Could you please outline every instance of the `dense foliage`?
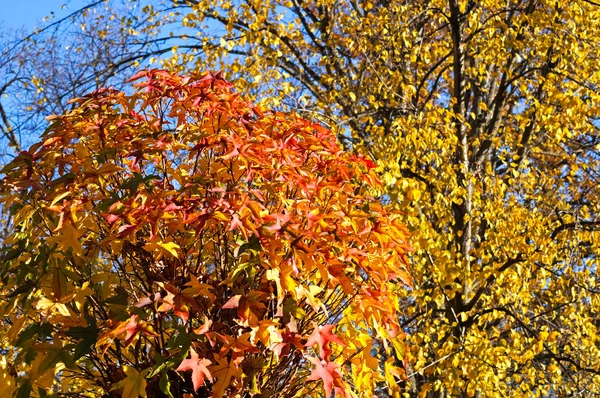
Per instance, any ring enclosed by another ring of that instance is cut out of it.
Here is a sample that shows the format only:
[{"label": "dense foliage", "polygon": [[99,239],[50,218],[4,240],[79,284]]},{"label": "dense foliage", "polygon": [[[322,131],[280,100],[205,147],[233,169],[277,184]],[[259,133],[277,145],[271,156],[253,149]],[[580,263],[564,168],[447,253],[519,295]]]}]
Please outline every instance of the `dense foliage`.
[{"label": "dense foliage", "polygon": [[[177,2],[179,14],[170,15],[157,5],[152,9],[157,21],[172,21],[203,40],[197,54],[181,50],[169,61],[180,66],[232,63],[231,72],[245,77],[245,84],[261,93],[271,90],[282,103],[324,118],[337,132],[342,142],[376,161],[390,199],[389,205],[408,209],[404,221],[413,231],[415,288],[401,302],[401,321],[411,348],[406,358],[409,380],[398,380],[411,396],[459,396],[512,397],[591,395],[600,393],[599,296],[598,255],[600,139],[598,119],[600,115],[600,6],[594,1],[516,0],[502,1],[435,0],[429,1],[378,0],[336,1],[288,0],[194,1]],[[278,80],[291,82],[277,87]]]},{"label": "dense foliage", "polygon": [[[598,131],[600,110],[600,5],[594,0],[479,0],[184,0],[90,1],[91,7],[75,14],[71,34],[37,35],[31,38],[38,54],[60,54],[64,73],[50,73],[44,57],[19,57],[5,80],[10,83],[20,70],[33,71],[22,78],[31,83],[25,88],[12,83],[13,91],[37,112],[64,103],[55,82],[63,75],[77,77],[79,68],[67,62],[76,52],[93,61],[93,53],[114,55],[107,64],[101,56],[94,71],[69,83],[66,90],[76,90],[135,63],[160,63],[173,70],[224,69],[239,89],[274,109],[292,109],[329,126],[345,148],[375,161],[388,208],[403,208],[402,221],[412,231],[414,288],[400,298],[399,320],[409,346],[405,356],[392,359],[407,375],[395,378],[410,397],[594,396],[600,393],[600,348],[598,337],[600,296],[598,266],[600,136]],[[60,35],[74,39],[74,49],[53,52]],[[10,117],[17,132],[21,119]]]},{"label": "dense foliage", "polygon": [[407,235],[396,213],[389,213],[365,191],[378,185],[372,162],[342,152],[329,130],[293,115],[274,112],[263,113],[245,102],[219,74],[193,74],[186,78],[162,70],[137,73],[130,94],[105,88],[75,100],[71,111],[51,118],[51,125],[40,141],[4,167],[0,198],[12,216],[0,267],[1,362],[0,386],[4,394],[44,396],[252,396],[275,397],[374,394],[402,372],[392,358],[404,355],[398,311],[399,299],[410,282],[407,272]]}]

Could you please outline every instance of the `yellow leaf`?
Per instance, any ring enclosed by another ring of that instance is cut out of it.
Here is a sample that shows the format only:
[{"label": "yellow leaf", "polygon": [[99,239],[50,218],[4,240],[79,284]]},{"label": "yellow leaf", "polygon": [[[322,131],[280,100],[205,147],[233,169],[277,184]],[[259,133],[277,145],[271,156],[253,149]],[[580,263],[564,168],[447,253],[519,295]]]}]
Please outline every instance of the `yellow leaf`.
[{"label": "yellow leaf", "polygon": [[212,390],[214,398],[222,398],[228,389],[232,384],[232,379],[237,380],[242,374],[242,368],[237,366],[233,361],[229,362],[226,358],[216,357],[217,364],[209,367],[210,372],[216,380],[213,386]]},{"label": "yellow leaf", "polygon": [[179,256],[178,249],[181,249],[177,243],[173,242],[151,241],[144,245],[143,249],[150,252],[158,250],[162,253],[167,253],[176,258],[180,257]]},{"label": "yellow leaf", "polygon": [[147,397],[146,391],[146,387],[147,383],[145,379],[146,375],[150,369],[147,369],[139,373],[135,368],[128,366],[124,366],[123,369],[127,377],[116,384],[111,390],[111,391],[119,389],[122,389],[122,398],[130,398]]},{"label": "yellow leaf", "polygon": [[56,312],[57,312],[66,317],[70,316],[71,314],[69,310],[65,304],[58,302],[53,301],[45,297],[44,297],[37,301],[36,309],[40,310],[47,316],[52,316]]},{"label": "yellow leaf", "polygon": [[172,256],[177,258],[178,256],[178,250],[176,249],[181,249],[179,245],[177,243],[173,242],[162,242],[158,244],[164,249],[169,252]]}]

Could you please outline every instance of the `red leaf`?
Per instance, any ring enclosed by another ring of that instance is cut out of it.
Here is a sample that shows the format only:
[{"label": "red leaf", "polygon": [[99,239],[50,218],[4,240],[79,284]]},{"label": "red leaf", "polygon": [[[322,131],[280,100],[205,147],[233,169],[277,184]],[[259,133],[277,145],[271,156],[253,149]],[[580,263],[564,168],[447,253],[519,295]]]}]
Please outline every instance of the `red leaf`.
[{"label": "red leaf", "polygon": [[170,203],[170,204],[165,207],[164,207],[163,211],[166,212],[173,212],[177,210],[179,210],[183,207],[177,205],[174,203]]},{"label": "red leaf", "polygon": [[313,346],[318,343],[319,349],[319,355],[323,360],[328,360],[331,353],[331,350],[329,344],[330,342],[334,342],[343,346],[346,346],[345,342],[338,337],[332,333],[332,329],[336,326],[332,325],[326,325],[321,327],[314,323],[314,330],[305,345],[306,346]]},{"label": "red leaf", "polygon": [[158,292],[153,295],[144,297],[137,302],[134,306],[140,308],[151,304],[156,301],[158,301],[161,297],[160,292],[159,294]]},{"label": "red leaf", "polygon": [[125,330],[126,332],[125,341],[126,345],[130,344],[129,343],[138,332],[137,315],[132,315],[129,321],[125,326]]},{"label": "red leaf", "polygon": [[184,323],[186,323],[189,318],[189,311],[185,310],[187,309],[181,308],[183,309],[175,310],[174,309],[174,314],[179,317],[182,321]]},{"label": "red leaf", "polygon": [[232,297],[221,307],[224,309],[229,309],[236,308],[239,306],[239,302],[241,297],[241,295],[236,295]]},{"label": "red leaf", "polygon": [[126,224],[119,227],[118,232],[118,238],[123,238],[130,235],[135,231],[136,227],[137,226],[133,225]]},{"label": "red leaf", "polygon": [[180,371],[192,370],[192,381],[195,393],[201,386],[204,382],[205,376],[210,382],[214,382],[212,376],[207,367],[212,363],[210,360],[204,358],[200,360],[198,355],[194,349],[190,349],[190,354],[191,358],[183,360],[175,371]]},{"label": "red leaf", "polygon": [[146,70],[142,70],[133,75],[130,79],[127,80],[127,82],[131,82],[139,79],[148,75],[149,71]]},{"label": "red leaf", "polygon": [[109,214],[106,218],[108,223],[110,224],[114,224],[113,223],[120,219],[120,216],[113,214]]},{"label": "red leaf", "polygon": [[[322,379],[324,387],[326,394],[326,398],[331,396],[334,385],[336,379],[340,379],[340,375],[338,370],[336,369],[340,367],[336,363],[323,361],[319,361],[319,359],[314,357],[307,358],[314,364],[315,364],[316,368],[312,370],[311,375],[306,379],[309,381]],[[344,389],[340,388],[342,394]]]},{"label": "red leaf", "polygon": [[229,231],[232,231],[239,227],[243,227],[243,225],[237,215],[233,215],[230,226]]},{"label": "red leaf", "polygon": [[129,346],[135,337],[142,329],[138,323],[138,315],[132,315],[127,323],[121,323],[116,329],[111,332],[112,335],[117,336],[121,335],[122,333],[126,333],[124,341],[125,346]]},{"label": "red leaf", "polygon": [[264,217],[265,222],[266,221],[274,221],[276,222],[272,225],[266,227],[267,229],[275,232],[279,232],[290,220],[290,216],[286,214],[282,214],[276,213],[275,214],[271,214]]}]

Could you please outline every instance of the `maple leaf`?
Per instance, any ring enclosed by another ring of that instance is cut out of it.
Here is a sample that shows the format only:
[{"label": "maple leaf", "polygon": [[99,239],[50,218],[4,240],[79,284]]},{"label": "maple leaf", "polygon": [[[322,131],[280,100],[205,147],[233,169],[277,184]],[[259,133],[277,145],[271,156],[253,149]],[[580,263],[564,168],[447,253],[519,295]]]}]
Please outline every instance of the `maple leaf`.
[{"label": "maple leaf", "polygon": [[298,350],[302,350],[305,346],[301,343],[302,339],[300,335],[296,333],[289,330],[286,330],[283,332],[278,331],[275,327],[269,328],[271,345],[270,346],[278,358],[288,355],[294,348]]},{"label": "maple leaf", "polygon": [[134,368],[129,366],[124,366],[123,369],[127,377],[114,385],[111,389],[111,391],[118,389],[123,389],[121,398],[136,398],[140,397],[147,398],[146,388],[147,384],[145,377],[150,369],[139,372]]},{"label": "maple leaf", "polygon": [[240,227],[243,227],[243,224],[241,220],[239,219],[238,215],[234,214],[232,217],[229,230],[232,231]]},{"label": "maple leaf", "polygon": [[51,300],[47,298],[43,297],[37,301],[36,305],[36,309],[40,310],[46,316],[52,315],[56,312],[58,312],[62,315],[66,316],[70,316],[70,312],[67,306],[63,303]]},{"label": "maple leaf", "polygon": [[184,323],[187,322],[190,314],[190,307],[199,310],[198,305],[193,297],[204,292],[210,294],[206,288],[187,288],[181,291],[176,287],[169,283],[156,282],[157,284],[167,292],[166,296],[161,299],[162,302],[158,309],[159,312],[164,312],[172,309],[173,311]]},{"label": "maple leaf", "polygon": [[265,306],[261,300],[264,299],[264,294],[259,292],[254,291],[249,294],[244,296],[240,295],[235,295],[230,298],[222,307],[224,309],[230,309],[237,308],[237,314],[242,323],[246,323],[250,317],[256,317],[256,315],[252,312],[252,308],[259,309],[265,308]]},{"label": "maple leaf", "polygon": [[[264,345],[268,347],[273,340],[272,338],[273,330],[278,333],[276,327],[278,323],[271,320],[262,320],[255,324],[251,324],[250,341],[255,345],[259,341]],[[280,343],[283,339],[279,336],[280,337],[275,339],[275,343]]]},{"label": "maple leaf", "polygon": [[128,320],[123,322],[115,329],[108,334],[112,336],[117,336],[121,335],[125,333],[124,343],[126,347],[130,345],[133,341],[136,335],[141,332],[149,336],[156,335],[150,326],[144,322],[138,320],[138,315],[132,315]]},{"label": "maple leaf", "polygon": [[144,250],[151,252],[157,250],[162,253],[167,253],[173,257],[177,259],[179,255],[177,251],[182,249],[177,243],[173,242],[163,242],[159,240],[148,242],[148,243],[144,245]]},{"label": "maple leaf", "polygon": [[183,360],[180,364],[176,369],[176,371],[183,372],[183,371],[192,370],[192,381],[195,393],[203,384],[206,377],[210,382],[214,382],[211,374],[207,367],[213,363],[209,360],[204,358],[200,359],[198,355],[194,349],[190,347],[190,358]]},{"label": "maple leaf", "polygon": [[288,222],[290,222],[291,217],[287,214],[281,214],[275,213],[277,214],[270,214],[264,217],[264,221],[275,221],[272,225],[267,226],[266,229],[278,233],[283,229]]},{"label": "maple leaf", "polygon": [[143,297],[133,306],[140,308],[151,304],[161,299],[163,299],[162,298],[159,292],[158,292],[151,295]]},{"label": "maple leaf", "polygon": [[132,234],[135,231],[136,227],[135,225],[125,224],[118,228],[119,237],[123,238],[128,236]]},{"label": "maple leaf", "polygon": [[330,397],[334,389],[334,385],[336,385],[336,392],[340,392],[340,395],[345,395],[344,392],[345,389],[341,387],[341,377],[339,371],[338,372],[339,365],[335,363],[326,361],[313,357],[309,357],[308,360],[313,363],[316,367],[312,370],[311,375],[306,379],[309,381],[322,380],[326,394],[326,397]]},{"label": "maple leaf", "polygon": [[124,325],[123,329],[126,333],[125,340],[125,345],[129,345],[133,340],[133,339],[140,329],[138,325],[137,320],[138,316],[136,315],[132,315],[128,322]]},{"label": "maple leaf", "polygon": [[305,346],[310,347],[314,346],[316,343],[319,347],[319,356],[325,360],[329,360],[331,352],[330,343],[334,342],[343,346],[346,346],[346,343],[337,336],[332,333],[332,329],[336,326],[332,325],[319,326],[315,323],[313,323],[314,328],[313,332],[305,344]]},{"label": "maple leaf", "polygon": [[228,352],[226,351],[231,350],[234,359],[235,358],[243,357],[247,354],[253,353],[259,351],[252,342],[249,341],[251,334],[250,332],[247,332],[227,343],[221,348],[221,353]]},{"label": "maple leaf", "polygon": [[191,298],[199,296],[204,296],[210,300],[214,300],[214,296],[211,292],[212,286],[205,284],[200,283],[197,277],[192,276],[189,282],[184,285],[186,287],[182,291],[182,295],[191,299]]},{"label": "maple leaf", "polygon": [[232,379],[238,379],[242,374],[242,368],[237,366],[233,361],[229,362],[226,357],[216,356],[217,364],[210,367],[211,372],[217,380],[214,384],[212,392],[214,398],[220,398],[224,396],[226,391],[232,384]]},{"label": "maple leaf", "polygon": [[211,334],[210,329],[212,325],[212,320],[210,320],[205,314],[204,318],[204,322],[203,325],[194,330],[194,334],[195,333],[199,335],[205,335],[212,347],[213,346],[214,348],[215,343],[211,338]]},{"label": "maple leaf", "polygon": [[243,297],[240,295],[234,295],[224,304],[223,305],[221,308],[225,309],[229,309],[238,308],[240,301],[240,299]]},{"label": "maple leaf", "polygon": [[118,215],[112,214],[108,214],[107,216],[106,214],[106,219],[109,224],[113,224],[114,223],[120,219],[120,216]]}]

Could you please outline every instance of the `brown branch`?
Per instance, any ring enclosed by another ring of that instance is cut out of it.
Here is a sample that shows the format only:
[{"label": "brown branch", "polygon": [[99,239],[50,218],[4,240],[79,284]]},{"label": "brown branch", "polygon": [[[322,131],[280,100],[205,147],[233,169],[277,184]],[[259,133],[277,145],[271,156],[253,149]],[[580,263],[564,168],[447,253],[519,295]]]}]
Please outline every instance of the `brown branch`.
[{"label": "brown branch", "polygon": [[484,291],[490,287],[495,282],[496,278],[495,274],[502,272],[511,267],[511,266],[524,261],[525,260],[521,253],[518,256],[514,258],[507,261],[494,272],[487,277],[484,284],[481,286],[479,288],[471,300],[464,306],[463,311],[470,311],[474,306],[480,298]]},{"label": "brown branch", "polygon": [[586,3],[591,4],[589,5],[600,6],[600,3],[595,2],[590,0],[581,0],[584,1]]},{"label": "brown branch", "polygon": [[550,236],[553,239],[555,239],[557,235],[561,232],[565,230],[572,230],[581,228],[582,230],[591,231],[597,230],[600,225],[600,221],[580,221],[578,222],[563,224],[555,229]]},{"label": "brown branch", "polygon": [[98,0],[90,4],[82,7],[61,19],[50,24],[41,29],[38,29],[24,38],[15,43],[14,46],[9,49],[8,52],[12,52],[14,50],[23,43],[29,41],[33,37],[38,34],[45,32],[53,27],[58,26],[67,20],[68,20],[79,14],[100,4],[105,3],[105,0]]},{"label": "brown branch", "polygon": [[22,151],[19,142],[7,116],[4,107],[0,102],[0,116],[5,127],[0,126],[2,133],[7,139],[9,141],[9,145],[13,147],[18,152]]}]

